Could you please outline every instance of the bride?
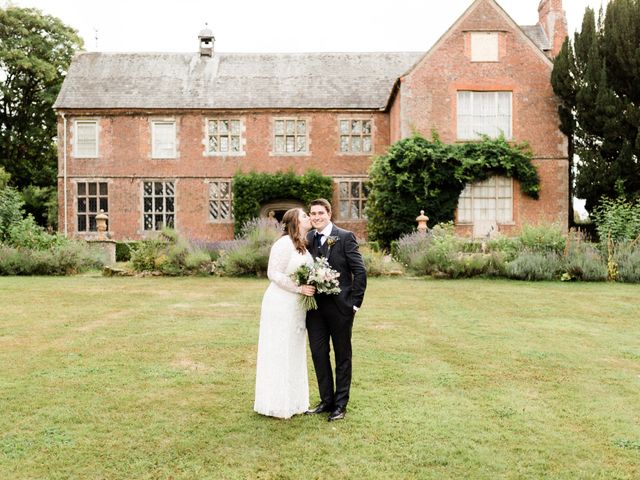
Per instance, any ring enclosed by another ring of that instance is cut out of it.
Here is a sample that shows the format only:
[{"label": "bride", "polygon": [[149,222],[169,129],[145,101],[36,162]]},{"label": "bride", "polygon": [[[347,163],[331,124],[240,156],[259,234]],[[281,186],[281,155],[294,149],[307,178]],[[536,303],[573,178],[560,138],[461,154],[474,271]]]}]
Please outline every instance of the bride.
[{"label": "bride", "polygon": [[257,362],[254,410],[261,414],[285,419],[306,411],[309,406],[308,376],[307,372],[305,312],[300,302],[300,294],[313,296],[316,288],[310,285],[297,286],[290,276],[299,266],[305,263],[311,264],[313,260],[306,248],[306,235],[311,227],[310,219],[302,209],[296,208],[287,211],[283,218],[284,232],[282,237],[275,242],[271,249],[268,266],[268,277],[271,282],[263,298],[260,321]]}]

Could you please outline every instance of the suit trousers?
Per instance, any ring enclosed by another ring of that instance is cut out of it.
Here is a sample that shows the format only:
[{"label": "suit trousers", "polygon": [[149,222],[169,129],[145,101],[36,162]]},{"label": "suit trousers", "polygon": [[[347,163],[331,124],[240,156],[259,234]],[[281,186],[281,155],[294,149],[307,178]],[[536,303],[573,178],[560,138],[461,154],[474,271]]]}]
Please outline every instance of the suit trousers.
[{"label": "suit trousers", "polygon": [[[352,375],[352,348],[351,341],[354,315],[346,315],[340,312],[333,300],[322,296],[317,296],[318,309],[309,311],[306,319],[310,348],[316,374],[321,402],[336,407],[346,407],[348,402]],[[330,359],[330,341],[333,346],[335,361],[335,390],[334,387],[334,377]]]}]

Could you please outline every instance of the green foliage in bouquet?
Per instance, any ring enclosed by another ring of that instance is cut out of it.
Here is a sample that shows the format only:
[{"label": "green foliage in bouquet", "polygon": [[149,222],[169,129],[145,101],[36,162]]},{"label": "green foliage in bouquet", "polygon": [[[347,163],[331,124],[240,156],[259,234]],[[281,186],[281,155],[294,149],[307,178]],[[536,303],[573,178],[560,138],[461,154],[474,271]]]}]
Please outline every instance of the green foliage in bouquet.
[{"label": "green foliage in bouquet", "polygon": [[[338,278],[340,274],[329,266],[328,260],[324,257],[317,257],[312,264],[302,264],[290,276],[297,285],[313,285],[316,289],[316,293],[333,295],[337,294],[341,291]],[[303,308],[307,311],[313,309],[317,309],[317,303],[314,297],[311,296],[301,295],[301,301]]]}]

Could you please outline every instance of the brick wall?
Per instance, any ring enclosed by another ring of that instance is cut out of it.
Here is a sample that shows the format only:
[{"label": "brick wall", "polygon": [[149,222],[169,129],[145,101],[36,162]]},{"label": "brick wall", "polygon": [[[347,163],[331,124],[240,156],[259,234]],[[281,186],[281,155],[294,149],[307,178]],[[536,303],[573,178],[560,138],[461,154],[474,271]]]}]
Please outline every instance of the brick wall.
[{"label": "brick wall", "polygon": [[[232,177],[236,172],[275,172],[292,170],[299,175],[312,168],[335,178],[359,176],[366,176],[372,156],[383,153],[389,144],[389,114],[379,112],[317,111],[247,111],[238,112],[177,111],[153,112],[101,111],[99,115],[89,111],[67,111],[67,198],[68,232],[77,236],[75,220],[76,202],[74,181],[106,181],[109,185],[109,231],[114,239],[137,239],[145,235],[142,229],[142,180],[174,180],[176,184],[176,228],[191,238],[202,240],[228,239],[233,237],[233,225],[229,223],[209,223],[208,218],[208,190],[207,179]],[[212,156],[205,153],[206,120],[210,118],[237,118],[241,120],[244,151],[241,155]],[[307,119],[308,153],[298,155],[273,153],[273,131],[274,119],[279,117]],[[339,119],[373,119],[373,152],[369,154],[346,154],[340,152]],[[151,120],[176,120],[177,156],[170,159],[154,159],[151,155]],[[98,121],[99,137],[99,158],[74,158],[74,121],[78,119],[94,119]],[[63,155],[64,121],[59,116],[59,156],[60,228],[64,230],[63,185]],[[340,220],[337,193],[333,197],[335,223],[352,229],[360,236],[365,236],[365,222]]]}]

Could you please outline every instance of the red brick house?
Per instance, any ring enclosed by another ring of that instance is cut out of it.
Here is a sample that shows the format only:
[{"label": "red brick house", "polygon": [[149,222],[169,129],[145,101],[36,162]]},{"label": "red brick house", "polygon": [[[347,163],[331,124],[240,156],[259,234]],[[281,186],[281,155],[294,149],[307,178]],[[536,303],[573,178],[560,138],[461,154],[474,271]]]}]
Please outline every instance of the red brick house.
[{"label": "red brick house", "polygon": [[[231,179],[236,172],[319,171],[334,178],[334,220],[364,236],[367,227],[362,211],[367,197],[363,184],[373,157],[384,153],[390,144],[417,131],[428,137],[435,128],[444,142],[472,141],[482,134],[503,135],[517,142],[529,141],[541,180],[541,198],[536,201],[522,195],[515,180],[495,177],[481,184],[468,185],[460,198],[456,221],[460,233],[482,235],[491,227],[507,233],[518,230],[524,223],[557,222],[566,228],[569,207],[567,141],[558,128],[557,103],[550,82],[552,61],[568,31],[561,0],[541,0],[537,26],[518,26],[494,0],[476,0],[427,53],[346,53],[234,54],[214,52],[212,32],[201,32],[199,52],[191,54],[157,53],[124,54],[82,53],[75,57],[54,107],[58,113],[60,228],[70,236],[88,238],[95,234],[95,215],[102,209],[109,214],[109,232],[114,239],[136,239],[169,224],[190,238],[202,240],[229,239],[233,234]],[[270,209],[279,212],[300,200],[276,198],[261,207],[265,217]]]}]

